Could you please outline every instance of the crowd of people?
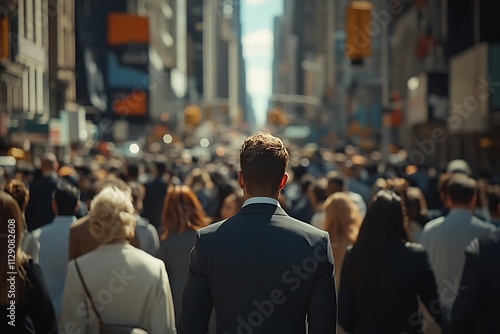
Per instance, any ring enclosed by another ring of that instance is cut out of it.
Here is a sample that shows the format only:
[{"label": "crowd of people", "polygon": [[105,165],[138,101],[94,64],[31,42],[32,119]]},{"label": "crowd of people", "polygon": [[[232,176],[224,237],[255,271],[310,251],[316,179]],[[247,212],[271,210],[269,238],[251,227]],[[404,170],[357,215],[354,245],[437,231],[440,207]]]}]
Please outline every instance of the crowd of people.
[{"label": "crowd of people", "polygon": [[[99,156],[60,164],[55,155],[47,152],[32,169],[20,163],[15,173],[6,176],[0,191],[1,275],[0,308],[3,318],[0,333],[94,333],[110,325],[125,325],[154,333],[333,333],[338,332],[357,333],[491,333],[498,331],[495,316],[500,308],[500,291],[496,283],[500,277],[500,187],[493,175],[475,178],[466,161],[454,160],[442,171],[411,166],[403,171],[392,165],[383,170],[367,163],[366,159],[354,151],[300,153],[269,134],[260,133],[246,138],[239,152],[205,161],[183,155],[158,156],[152,161],[122,159]],[[13,277],[13,284],[3,284]]]}]

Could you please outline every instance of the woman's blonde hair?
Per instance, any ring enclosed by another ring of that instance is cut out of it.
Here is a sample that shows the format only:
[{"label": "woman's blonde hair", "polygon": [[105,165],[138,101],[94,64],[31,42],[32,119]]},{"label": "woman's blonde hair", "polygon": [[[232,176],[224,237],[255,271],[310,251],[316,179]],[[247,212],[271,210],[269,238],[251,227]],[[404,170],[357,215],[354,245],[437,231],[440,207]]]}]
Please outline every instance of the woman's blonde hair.
[{"label": "woman's blonde hair", "polygon": [[134,235],[136,220],[134,214],[134,208],[132,203],[130,194],[126,193],[115,187],[106,187],[92,200],[90,214],[89,212],[90,222],[90,232],[101,244],[105,244],[126,239]]},{"label": "woman's blonde hair", "polygon": [[339,243],[342,244],[352,244],[356,241],[362,221],[362,218],[359,209],[348,193],[338,192],[329,196],[322,206],[325,213],[324,220],[322,226],[324,230],[329,232],[333,244]]}]

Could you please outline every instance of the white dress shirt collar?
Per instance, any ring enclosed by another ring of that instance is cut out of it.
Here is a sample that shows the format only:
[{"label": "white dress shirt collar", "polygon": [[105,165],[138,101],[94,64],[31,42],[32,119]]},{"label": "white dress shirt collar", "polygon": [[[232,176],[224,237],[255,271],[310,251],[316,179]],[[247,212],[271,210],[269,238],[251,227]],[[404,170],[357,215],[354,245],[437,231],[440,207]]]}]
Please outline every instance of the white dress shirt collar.
[{"label": "white dress shirt collar", "polygon": [[251,197],[245,201],[242,207],[244,207],[251,204],[271,204],[280,207],[279,201],[274,198],[268,197]]}]

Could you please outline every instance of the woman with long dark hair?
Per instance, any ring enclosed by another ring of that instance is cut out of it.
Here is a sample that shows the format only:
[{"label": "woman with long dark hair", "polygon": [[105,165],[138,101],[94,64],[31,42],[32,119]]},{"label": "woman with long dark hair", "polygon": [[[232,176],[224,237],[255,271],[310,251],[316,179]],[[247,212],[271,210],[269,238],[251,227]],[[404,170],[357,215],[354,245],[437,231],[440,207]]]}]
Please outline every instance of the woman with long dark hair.
[{"label": "woman with long dark hair", "polygon": [[21,250],[21,240],[24,230],[24,224],[20,208],[14,198],[6,192],[0,190],[0,254],[3,254],[0,258],[0,313],[2,317],[0,328],[0,333],[51,333],[56,330],[56,322],[54,310],[39,266]]},{"label": "woman with long dark hair", "polygon": [[423,320],[419,307],[419,298],[436,321],[440,324],[441,306],[439,301],[435,279],[424,249],[420,245],[411,243],[407,230],[407,219],[401,197],[391,190],[381,190],[376,194],[360,229],[357,241],[344,260],[339,296],[339,324],[351,334],[362,333],[422,333]]}]

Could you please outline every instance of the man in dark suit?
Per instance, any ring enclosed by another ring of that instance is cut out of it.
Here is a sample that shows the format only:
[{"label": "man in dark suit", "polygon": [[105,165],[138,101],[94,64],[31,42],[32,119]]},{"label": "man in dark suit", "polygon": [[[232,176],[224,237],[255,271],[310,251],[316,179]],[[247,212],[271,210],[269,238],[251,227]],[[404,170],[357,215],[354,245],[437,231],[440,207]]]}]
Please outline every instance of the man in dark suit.
[{"label": "man in dark suit", "polygon": [[473,240],[466,250],[466,260],[460,285],[461,290],[456,299],[453,305],[449,333],[457,334],[464,333],[470,334],[475,333],[480,334],[493,333],[497,333],[499,327],[500,293],[500,230],[487,236]]},{"label": "man in dark suit", "polygon": [[212,307],[216,314],[216,332],[220,334],[281,333],[294,334],[315,333],[336,333],[337,308],[334,275],[334,267],[330,241],[327,233],[288,216],[279,205],[278,198],[289,176],[285,173],[289,157],[288,152],[281,140],[269,134],[257,133],[244,140],[240,154],[241,169],[238,173],[238,180],[246,200],[241,210],[233,217],[197,231],[191,255],[188,277],[183,296],[183,304],[178,328],[179,334],[206,334]]},{"label": "man in dark suit", "polygon": [[150,223],[154,225],[157,230],[161,227],[162,221],[161,215],[168,184],[165,178],[166,167],[164,162],[158,161],[155,164],[156,170],[156,174],[154,179],[144,184],[145,194],[143,201],[143,207],[142,216],[148,219]]},{"label": "man in dark suit", "polygon": [[56,156],[52,153],[47,153],[42,157],[41,166],[42,178],[32,181],[29,186],[30,197],[25,214],[27,225],[29,230],[32,231],[51,222],[54,219],[55,215],[52,209],[52,195],[59,179],[57,172],[59,167]]}]

